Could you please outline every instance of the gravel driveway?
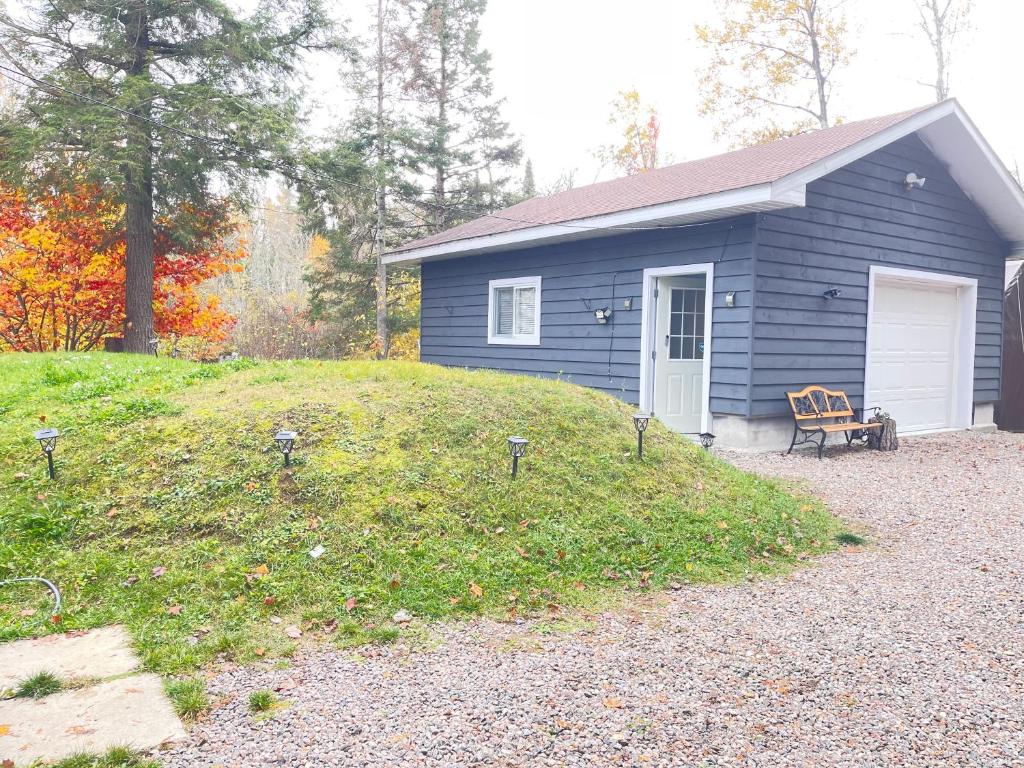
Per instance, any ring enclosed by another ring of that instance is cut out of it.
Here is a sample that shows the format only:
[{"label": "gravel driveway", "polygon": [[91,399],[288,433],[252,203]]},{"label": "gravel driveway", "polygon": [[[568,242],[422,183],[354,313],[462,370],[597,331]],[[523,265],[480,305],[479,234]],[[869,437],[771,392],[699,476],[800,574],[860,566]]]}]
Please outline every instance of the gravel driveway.
[{"label": "gravel driveway", "polygon": [[[728,455],[730,461],[753,471],[804,480],[840,514],[867,532],[871,545],[847,548],[789,577],[737,586],[685,588],[643,605],[597,617],[569,632],[546,633],[544,623],[506,625],[478,622],[445,628],[434,650],[375,649],[360,660],[345,652],[308,656],[285,670],[250,668],[226,672],[210,681],[210,694],[223,700],[182,745],[162,756],[166,766],[421,766],[470,765],[809,766],[1023,766],[1024,747],[1024,435],[959,433],[904,441],[898,454],[838,451],[821,463],[811,456]],[[250,691],[278,687],[289,706],[259,722],[246,711]]]}]

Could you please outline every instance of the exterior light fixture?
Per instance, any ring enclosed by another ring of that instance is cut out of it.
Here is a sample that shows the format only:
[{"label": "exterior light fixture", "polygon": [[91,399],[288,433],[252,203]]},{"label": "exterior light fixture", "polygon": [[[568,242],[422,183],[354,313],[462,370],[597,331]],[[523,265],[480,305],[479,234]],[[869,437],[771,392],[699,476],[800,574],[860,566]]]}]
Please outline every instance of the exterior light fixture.
[{"label": "exterior light fixture", "polygon": [[725,306],[730,308],[735,306],[736,291],[728,291],[725,296]]},{"label": "exterior light fixture", "polygon": [[55,477],[55,471],[53,459],[53,454],[59,434],[58,430],[54,428],[46,428],[35,432],[34,437],[40,444],[42,450],[47,459],[48,469],[48,476],[52,481]]},{"label": "exterior light fixture", "polygon": [[508,439],[508,447],[513,460],[512,469],[512,477],[514,480],[517,476],[519,459],[525,454],[528,442],[525,438],[514,436]]},{"label": "exterior light fixture", "polygon": [[711,433],[707,432],[703,432],[698,435],[701,444],[705,450],[709,450],[713,444],[715,439],[715,435]]},{"label": "exterior light fixture", "polygon": [[839,297],[841,294],[841,290],[837,288],[830,288],[823,292],[824,298],[829,299],[833,299]]},{"label": "exterior light fixture", "polygon": [[154,356],[158,356],[159,352],[159,338],[151,338],[148,342],[151,351]]},{"label": "exterior light fixture", "polygon": [[295,439],[297,438],[297,433],[293,431],[282,430],[277,432],[274,438],[280,451],[283,455],[284,459],[284,467],[290,466],[290,455],[294,446]]},{"label": "exterior light fixture", "polygon": [[612,315],[612,308],[604,307],[594,311],[595,318],[599,324],[606,324]]},{"label": "exterior light fixture", "polygon": [[911,172],[906,175],[904,182],[905,191],[912,191],[914,187],[923,188],[927,178],[917,176],[916,173]]},{"label": "exterior light fixture", "polygon": [[633,420],[634,426],[638,434],[638,442],[637,446],[638,452],[638,458],[643,459],[643,434],[646,430],[649,424],[650,416],[645,414],[638,413],[633,416]]}]

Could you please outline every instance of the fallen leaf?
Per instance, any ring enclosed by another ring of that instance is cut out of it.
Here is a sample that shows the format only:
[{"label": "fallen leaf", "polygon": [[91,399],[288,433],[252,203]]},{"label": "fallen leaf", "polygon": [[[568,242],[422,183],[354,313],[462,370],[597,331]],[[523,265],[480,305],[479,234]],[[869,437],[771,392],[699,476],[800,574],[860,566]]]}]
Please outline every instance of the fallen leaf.
[{"label": "fallen leaf", "polygon": [[41,414],[38,418],[41,423],[45,423],[47,418],[46,415]]},{"label": "fallen leaf", "polygon": [[345,601],[344,606],[345,610],[350,613],[354,610],[357,604],[357,599],[354,597],[350,597]]},{"label": "fallen leaf", "polygon": [[269,574],[269,567],[265,564],[261,564],[254,569],[253,573],[256,575],[261,577]]},{"label": "fallen leaf", "polygon": [[400,586],[401,582],[401,575],[397,572],[391,576],[391,578],[388,583],[389,588],[396,589]]},{"label": "fallen leaf", "polygon": [[153,578],[159,578],[165,575],[166,571],[166,568],[162,566],[158,566],[152,569],[151,574]]},{"label": "fallen leaf", "polygon": [[257,657],[261,657],[264,656],[265,652],[265,648],[261,647],[256,647],[253,652]]},{"label": "fallen leaf", "polygon": [[122,581],[122,586],[129,587],[133,585],[139,581],[139,577],[135,575],[130,575],[123,583]]},{"label": "fallen leaf", "polygon": [[107,518],[112,518],[118,515],[120,511],[117,507],[113,507],[106,514]]},{"label": "fallen leaf", "polygon": [[[10,733],[10,726],[7,724],[0,724],[0,736],[6,735]],[[6,763],[11,761],[5,761]]]},{"label": "fallen leaf", "polygon": [[25,617],[31,617],[33,616],[38,612],[34,609],[23,609],[19,614],[20,616]]},{"label": "fallen leaf", "polygon": [[273,606],[276,602],[276,598],[272,596],[268,596],[263,599],[263,604],[267,606]]},{"label": "fallen leaf", "polygon": [[483,588],[474,582],[470,582],[469,587],[469,592],[478,598],[482,597],[484,592]]},{"label": "fallen leaf", "polygon": [[567,555],[566,551],[561,549],[557,551],[557,556],[559,560],[564,560]]},{"label": "fallen leaf", "polygon": [[331,618],[325,622],[322,629],[324,633],[330,634],[337,630],[337,619]]},{"label": "fallen leaf", "polygon": [[318,559],[325,553],[326,549],[321,543],[316,546],[308,552],[309,556],[314,559]]},{"label": "fallen leaf", "polygon": [[302,636],[302,632],[300,628],[294,625],[290,625],[283,630],[287,636],[291,638],[296,639]]},{"label": "fallen leaf", "polygon": [[720,529],[724,530],[729,528],[728,523],[722,520],[718,520],[720,521],[717,521],[716,526]]},{"label": "fallen leaf", "polygon": [[13,761],[9,759],[4,759],[0,764],[0,768],[15,768],[15,765]]},{"label": "fallen leaf", "polygon": [[50,619],[51,623],[56,624],[58,624],[62,622],[62,616],[59,614],[53,614]]},{"label": "fallen leaf", "polygon": [[518,545],[515,545],[514,547],[517,553],[521,558],[528,559],[530,554],[524,549]]},{"label": "fallen leaf", "polygon": [[19,473],[15,473],[14,478],[16,480],[21,480],[26,479],[30,476],[26,473],[22,472],[17,472]]},{"label": "fallen leaf", "polygon": [[579,591],[584,591],[586,587],[584,583],[580,581],[578,581],[574,583],[574,585],[575,589]]},{"label": "fallen leaf", "polygon": [[167,613],[175,616],[180,615],[182,611],[182,605],[175,605],[167,608]]},{"label": "fallen leaf", "polygon": [[606,708],[615,709],[622,708],[623,705],[621,700],[616,697],[609,697],[604,699],[602,703]]},{"label": "fallen leaf", "polygon": [[270,615],[269,620],[272,624],[278,624],[282,623],[282,619],[280,617],[276,616],[271,616]]},{"label": "fallen leaf", "polygon": [[453,597],[449,598],[449,603],[453,606],[457,605],[462,602],[462,598],[458,597]]}]

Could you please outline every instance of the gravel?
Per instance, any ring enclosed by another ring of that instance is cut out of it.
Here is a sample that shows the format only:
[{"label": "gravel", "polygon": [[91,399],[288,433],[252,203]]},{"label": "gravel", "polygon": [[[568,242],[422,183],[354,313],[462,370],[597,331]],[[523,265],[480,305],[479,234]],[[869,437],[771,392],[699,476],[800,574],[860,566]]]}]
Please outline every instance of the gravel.
[{"label": "gravel", "polygon": [[[506,766],[734,766],[1023,766],[1024,752],[1024,435],[958,433],[903,441],[897,454],[839,449],[820,462],[811,456],[722,454],[742,468],[805,482],[868,539],[868,545],[845,548],[787,577],[739,585],[686,587],[552,631],[550,620],[502,624],[482,620],[433,628],[437,642],[424,651],[397,646],[308,654],[285,669],[254,667],[226,670],[208,683],[216,707],[185,741],[160,756],[166,766]],[[246,708],[249,692],[274,687],[286,704],[269,719],[255,719]]]}]

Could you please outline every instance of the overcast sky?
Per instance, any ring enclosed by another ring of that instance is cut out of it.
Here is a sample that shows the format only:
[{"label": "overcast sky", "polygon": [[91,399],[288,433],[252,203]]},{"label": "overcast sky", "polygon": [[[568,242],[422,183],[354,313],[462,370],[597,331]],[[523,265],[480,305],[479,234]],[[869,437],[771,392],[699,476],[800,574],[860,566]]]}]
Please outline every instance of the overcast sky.
[{"label": "overcast sky", "polygon": [[[728,150],[727,141],[714,141],[712,123],[698,116],[697,70],[708,55],[695,41],[694,24],[714,21],[717,12],[711,0],[490,0],[483,22],[483,44],[492,52],[495,91],[507,99],[503,114],[523,140],[526,156],[532,159],[540,187],[575,168],[577,185],[592,182],[601,170],[591,152],[615,137],[608,123],[609,104],[619,90],[635,89],[661,113],[662,150],[678,162]],[[932,101],[933,90],[917,82],[934,80],[934,65],[929,46],[915,27],[914,0],[846,0],[857,55],[850,67],[837,78],[831,113],[852,120],[896,112]],[[1021,98],[1020,47],[1024,25],[1024,4],[1015,0],[974,0],[973,28],[962,38],[953,54],[952,91],[1009,167],[1017,160],[1024,166],[1024,102]],[[337,115],[345,110],[333,81],[324,73],[314,89]],[[367,16],[355,19],[354,28],[364,27]],[[609,178],[613,172],[605,169],[600,178]]]}]

